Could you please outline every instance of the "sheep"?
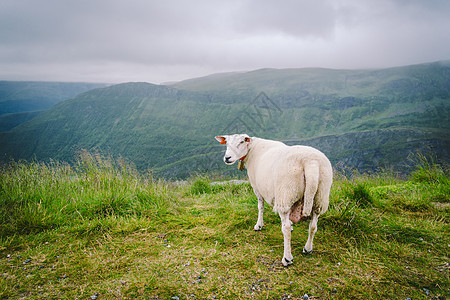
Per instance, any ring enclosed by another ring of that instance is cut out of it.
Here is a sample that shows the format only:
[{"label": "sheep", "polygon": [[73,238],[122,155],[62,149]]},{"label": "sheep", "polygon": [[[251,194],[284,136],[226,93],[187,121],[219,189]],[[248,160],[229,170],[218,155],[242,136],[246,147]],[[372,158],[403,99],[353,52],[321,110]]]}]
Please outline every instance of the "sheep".
[{"label": "sheep", "polygon": [[253,230],[260,231],[263,227],[264,200],[273,207],[273,211],[279,214],[282,226],[281,230],[284,238],[284,252],[282,263],[285,267],[293,263],[293,257],[291,251],[291,239],[292,223],[310,218],[308,239],[303,249],[303,253],[308,254],[313,251],[313,239],[317,229],[317,223],[319,216],[327,211],[329,203],[329,196],[333,178],[332,166],[327,157],[317,149],[306,146],[288,146],[282,142],[253,137],[243,134],[216,136],[216,140],[227,146],[223,160],[229,166],[239,161],[239,169],[246,167],[250,183],[258,200],[258,218]]}]

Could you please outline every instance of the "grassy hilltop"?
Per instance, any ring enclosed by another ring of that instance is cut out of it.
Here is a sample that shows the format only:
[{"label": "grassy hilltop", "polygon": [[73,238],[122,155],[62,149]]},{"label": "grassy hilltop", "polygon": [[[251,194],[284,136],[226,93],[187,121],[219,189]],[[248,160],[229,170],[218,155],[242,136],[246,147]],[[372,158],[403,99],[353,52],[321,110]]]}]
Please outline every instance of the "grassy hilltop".
[{"label": "grassy hilltop", "polygon": [[265,213],[265,227],[260,233],[252,230],[257,218],[257,201],[249,184],[231,185],[212,185],[209,177],[197,176],[186,182],[168,182],[154,179],[150,174],[141,174],[124,160],[83,152],[73,166],[63,163],[13,163],[3,166],[0,175],[0,299],[87,299],[91,297],[101,299],[224,299],[239,298],[266,299],[300,299],[307,294],[310,299],[429,299],[435,297],[450,298],[449,263],[450,230],[449,225],[450,181],[447,167],[423,159],[416,160],[416,169],[406,181],[386,172],[369,176],[355,173],[347,177],[336,171],[328,212],[320,218],[314,253],[305,257],[300,253],[307,238],[307,223],[295,224],[292,241],[294,264],[286,269],[281,264],[283,245],[279,218],[268,209]]}]

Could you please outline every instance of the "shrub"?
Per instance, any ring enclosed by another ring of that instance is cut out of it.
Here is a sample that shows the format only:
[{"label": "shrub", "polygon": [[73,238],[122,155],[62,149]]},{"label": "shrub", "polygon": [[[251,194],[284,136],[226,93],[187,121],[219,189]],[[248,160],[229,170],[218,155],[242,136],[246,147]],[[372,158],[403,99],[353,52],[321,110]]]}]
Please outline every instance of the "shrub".
[{"label": "shrub", "polygon": [[354,186],[351,197],[355,200],[356,200],[358,205],[365,208],[371,206],[373,203],[373,199],[370,194],[367,187],[364,183],[358,183]]},{"label": "shrub", "polygon": [[190,188],[190,193],[193,195],[198,195],[207,193],[211,193],[212,189],[211,185],[208,179],[204,177],[198,177],[193,183]]},{"label": "shrub", "polygon": [[445,184],[449,184],[449,179],[447,167],[443,165],[436,163],[434,158],[431,156],[428,157],[420,153],[417,153],[415,159],[417,161],[416,166],[416,170],[411,173],[411,180],[415,182],[435,184],[439,184],[440,183]]},{"label": "shrub", "polygon": [[350,181],[350,184],[343,188],[343,195],[344,197],[354,201],[357,205],[363,208],[369,207],[372,206],[374,201],[372,196],[370,195],[369,188],[367,184],[363,182],[351,183]]}]

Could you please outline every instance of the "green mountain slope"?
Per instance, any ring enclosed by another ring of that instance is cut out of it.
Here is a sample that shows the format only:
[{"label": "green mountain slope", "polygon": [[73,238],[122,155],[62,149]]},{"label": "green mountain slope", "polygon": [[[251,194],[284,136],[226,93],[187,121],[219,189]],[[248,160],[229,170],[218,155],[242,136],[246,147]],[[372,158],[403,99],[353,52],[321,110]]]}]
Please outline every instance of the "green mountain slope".
[{"label": "green mountain slope", "polygon": [[44,82],[3,81],[0,81],[0,115],[10,113],[44,110],[49,108],[53,105],[60,101],[70,99],[83,92],[96,88],[106,86],[105,84],[85,83]]},{"label": "green mountain slope", "polygon": [[443,62],[379,70],[267,69],[243,73],[233,73],[190,80],[167,86],[144,83],[129,83],[93,90],[82,94],[71,100],[61,102],[33,119],[0,136],[0,151],[3,160],[24,158],[72,160],[78,149],[97,149],[130,159],[141,169],[150,169],[157,175],[168,177],[185,177],[196,171],[236,172],[234,168],[227,167],[220,161],[224,148],[213,140],[214,135],[242,132],[261,137],[282,140],[289,144],[298,143],[317,147],[329,156],[334,165],[368,171],[381,167],[392,167],[400,171],[408,171],[408,156],[415,151],[432,151],[442,160],[449,162],[450,104],[450,64]]},{"label": "green mountain slope", "polygon": [[28,111],[24,112],[7,114],[0,115],[0,132],[4,132],[8,131],[24,122],[28,121],[32,119],[42,112],[43,111]]}]

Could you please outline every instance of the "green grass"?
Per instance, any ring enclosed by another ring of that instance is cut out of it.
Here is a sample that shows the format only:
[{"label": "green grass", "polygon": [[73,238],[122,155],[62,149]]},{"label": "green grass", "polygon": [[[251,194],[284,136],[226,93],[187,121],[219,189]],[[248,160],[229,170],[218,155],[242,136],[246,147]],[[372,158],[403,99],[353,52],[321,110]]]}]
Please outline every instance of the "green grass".
[{"label": "green grass", "polygon": [[311,255],[304,256],[301,251],[307,239],[307,222],[295,226],[292,240],[294,264],[286,269],[281,265],[283,245],[279,219],[268,206],[265,213],[265,227],[260,233],[252,230],[257,218],[257,201],[249,184],[231,185],[211,185],[212,177],[198,176],[182,183],[157,181],[148,174],[140,174],[124,160],[83,152],[75,166],[59,163],[11,163],[0,170],[0,299],[86,299],[98,292],[98,299],[129,299],[134,298],[157,299],[214,299],[252,298],[257,299],[299,299],[306,294],[312,299],[428,299],[434,297],[449,298],[449,240],[450,184],[446,167],[423,161],[407,181],[388,173],[370,175],[353,174],[348,177],[336,173],[331,195],[329,211],[319,219],[319,229],[315,239],[315,249]]}]

